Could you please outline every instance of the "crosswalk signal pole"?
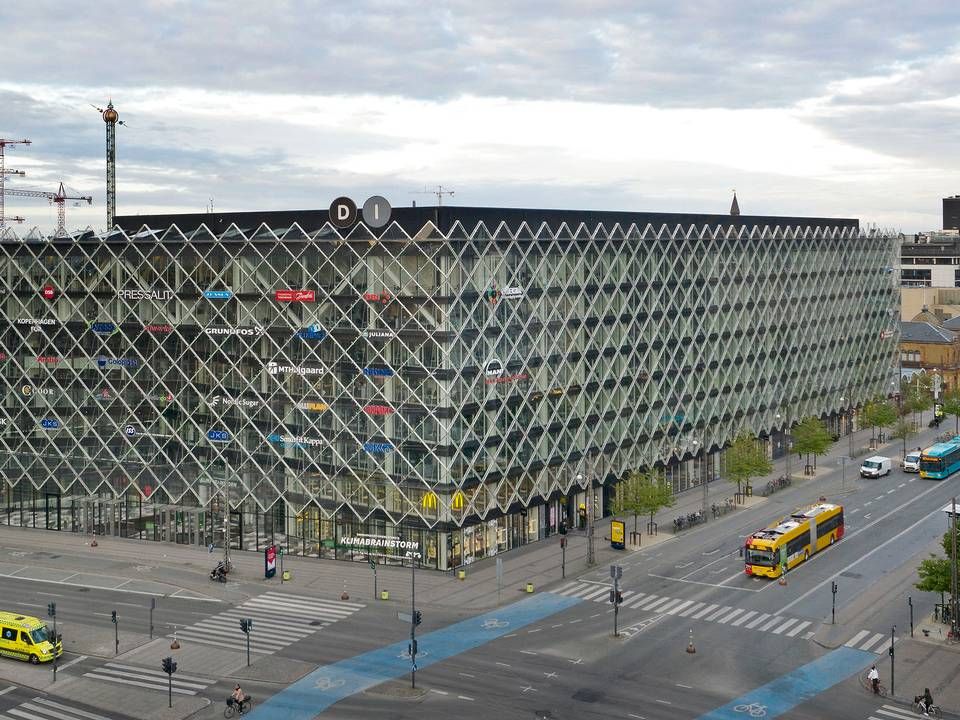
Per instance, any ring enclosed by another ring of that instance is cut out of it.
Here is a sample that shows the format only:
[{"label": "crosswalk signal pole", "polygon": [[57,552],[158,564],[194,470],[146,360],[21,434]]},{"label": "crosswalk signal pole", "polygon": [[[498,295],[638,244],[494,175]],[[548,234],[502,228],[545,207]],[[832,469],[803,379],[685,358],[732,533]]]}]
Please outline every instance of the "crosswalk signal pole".
[{"label": "crosswalk signal pole", "polygon": [[172,657],[168,656],[164,658],[163,657],[161,665],[162,669],[168,676],[168,708],[172,708],[172,674],[177,671],[177,662]]},{"label": "crosswalk signal pole", "polygon": [[835,624],[835,611],[836,595],[838,590],[838,586],[835,581],[831,581],[832,602],[831,617],[831,624]]},{"label": "crosswalk signal pole", "polygon": [[890,659],[890,694],[892,697],[895,693],[894,674],[894,664],[895,652],[894,647],[896,626],[894,625],[891,629],[891,643],[888,651]]},{"label": "crosswalk signal pole", "polygon": [[250,667],[250,635],[253,626],[252,619],[240,619],[240,626],[246,637],[247,666]]},{"label": "crosswalk signal pole", "polygon": [[112,622],[115,628],[115,656],[118,655],[119,649],[118,624],[117,610],[113,610],[111,616]]},{"label": "crosswalk signal pole", "polygon": [[149,616],[149,634],[151,641],[153,638],[154,627],[153,618],[153,613],[156,607],[156,597],[151,597],[150,601]]},{"label": "crosswalk signal pole", "polygon": [[48,615],[53,618],[54,625],[52,642],[53,648],[53,682],[56,682],[58,657],[57,650],[58,641],[56,619],[56,603],[51,601],[48,605]]}]

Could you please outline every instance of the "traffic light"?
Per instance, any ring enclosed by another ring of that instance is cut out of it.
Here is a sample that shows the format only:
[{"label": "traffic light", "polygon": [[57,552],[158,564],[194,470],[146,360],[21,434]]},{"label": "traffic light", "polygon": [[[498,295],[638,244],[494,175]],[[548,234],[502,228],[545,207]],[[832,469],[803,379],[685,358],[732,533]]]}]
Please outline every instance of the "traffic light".
[{"label": "traffic light", "polygon": [[369,561],[370,568],[374,571],[376,567],[376,563],[374,559],[372,557]]},{"label": "traffic light", "polygon": [[56,603],[51,601],[48,605],[48,617],[56,617]]},{"label": "traffic light", "polygon": [[416,655],[418,651],[417,640],[413,639],[408,645],[408,653],[411,657]]},{"label": "traffic light", "polygon": [[609,594],[609,603],[618,605],[623,603],[623,598],[622,591],[610,589]]},{"label": "traffic light", "polygon": [[117,612],[118,611],[114,610],[111,613],[111,620],[113,624],[117,624]]},{"label": "traffic light", "polygon": [[244,633],[248,634],[251,632],[253,625],[252,619],[240,619],[240,625],[241,629]]},{"label": "traffic light", "polygon": [[414,625],[419,626],[422,621],[422,613],[418,610],[414,610],[413,617]]},{"label": "traffic light", "polygon": [[616,604],[618,605],[623,603],[623,598],[622,591],[618,590],[616,592]]},{"label": "traffic light", "polygon": [[177,671],[177,662],[173,658],[168,656],[162,660],[162,669],[166,674],[171,675]]},{"label": "traffic light", "polygon": [[609,602],[613,605],[616,601],[615,591],[611,589],[609,592]]}]

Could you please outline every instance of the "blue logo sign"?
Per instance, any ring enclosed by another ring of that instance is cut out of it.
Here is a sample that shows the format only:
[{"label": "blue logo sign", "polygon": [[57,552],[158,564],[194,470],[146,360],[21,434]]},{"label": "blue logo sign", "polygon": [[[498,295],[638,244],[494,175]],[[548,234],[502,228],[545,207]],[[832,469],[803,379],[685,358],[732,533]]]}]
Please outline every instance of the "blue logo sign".
[{"label": "blue logo sign", "polygon": [[54,419],[43,419],[40,424],[43,428],[48,429],[59,429],[60,425],[59,421]]},{"label": "blue logo sign", "polygon": [[394,375],[392,369],[388,368],[382,368],[367,367],[363,368],[363,375],[374,377],[390,377]]},{"label": "blue logo sign", "polygon": [[103,335],[110,335],[117,331],[117,327],[114,323],[104,322],[97,322],[90,324],[90,330],[96,334]]},{"label": "blue logo sign", "polygon": [[127,425],[124,429],[124,433],[129,437],[134,437],[136,434],[136,428],[132,425]]},{"label": "blue logo sign", "polygon": [[218,430],[212,429],[207,432],[207,437],[210,441],[217,442],[230,442],[230,433],[226,431],[222,430]]},{"label": "blue logo sign", "polygon": [[296,333],[296,337],[306,340],[314,340],[321,341],[326,338],[327,334],[325,330],[322,329],[320,325],[314,324],[307,328],[301,330]]},{"label": "blue logo sign", "polygon": [[385,453],[393,450],[394,449],[391,443],[381,442],[365,442],[363,446],[365,451],[372,453]]},{"label": "blue logo sign", "polygon": [[208,290],[203,292],[203,296],[207,299],[212,300],[228,300],[232,298],[233,294],[231,290]]},{"label": "blue logo sign", "polygon": [[109,366],[116,367],[124,367],[133,368],[139,366],[139,360],[131,358],[109,358],[101,356],[97,358],[97,365],[101,368],[105,368]]}]

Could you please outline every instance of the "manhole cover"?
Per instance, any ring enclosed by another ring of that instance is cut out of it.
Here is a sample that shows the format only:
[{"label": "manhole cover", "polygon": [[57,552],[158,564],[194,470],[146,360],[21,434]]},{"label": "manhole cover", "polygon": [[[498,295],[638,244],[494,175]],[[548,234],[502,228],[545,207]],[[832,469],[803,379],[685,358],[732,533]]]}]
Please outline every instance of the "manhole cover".
[{"label": "manhole cover", "polygon": [[863,575],[859,573],[849,572],[842,572],[839,576],[855,579],[859,579],[863,577]]},{"label": "manhole cover", "polygon": [[588,688],[584,688],[576,691],[572,696],[573,699],[579,701],[587,703],[594,703],[600,701],[604,695],[600,691]]}]

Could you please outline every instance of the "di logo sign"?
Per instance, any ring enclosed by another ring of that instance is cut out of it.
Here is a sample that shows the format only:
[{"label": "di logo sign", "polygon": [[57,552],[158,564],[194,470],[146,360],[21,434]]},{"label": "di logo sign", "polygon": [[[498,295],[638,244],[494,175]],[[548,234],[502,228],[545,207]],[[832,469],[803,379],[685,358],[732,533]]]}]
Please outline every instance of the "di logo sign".
[{"label": "di logo sign", "polygon": [[[390,220],[392,209],[388,201],[382,196],[376,195],[367,199],[362,206],[362,220],[369,228],[379,228],[385,226]],[[329,217],[331,224],[340,229],[345,229],[350,227],[357,221],[358,211],[356,203],[348,197],[342,196],[332,202],[329,209]]]}]

